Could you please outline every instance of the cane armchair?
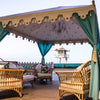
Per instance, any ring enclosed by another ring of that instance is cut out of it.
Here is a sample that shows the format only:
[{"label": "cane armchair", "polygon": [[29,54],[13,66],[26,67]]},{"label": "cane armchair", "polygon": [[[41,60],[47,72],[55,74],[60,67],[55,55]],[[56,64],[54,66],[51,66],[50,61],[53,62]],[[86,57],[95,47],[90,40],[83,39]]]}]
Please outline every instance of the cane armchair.
[{"label": "cane armchair", "polygon": [[49,67],[48,66],[47,64],[41,65],[43,64],[38,64],[35,68],[37,72],[37,76],[36,74],[37,78],[37,80],[41,80],[46,79],[46,83],[47,82],[48,78],[51,83],[52,81],[52,76],[53,68]]},{"label": "cane armchair", "polygon": [[23,66],[21,66],[17,63],[19,62],[14,62],[10,61],[5,65],[7,69],[20,69],[24,70],[23,77],[23,83],[22,81],[23,85],[24,88],[24,84],[27,82],[30,82],[33,88],[33,83],[36,77],[35,74],[35,69],[27,68],[23,68]]},{"label": "cane armchair", "polygon": [[89,61],[85,63],[80,66],[73,71],[56,71],[54,72],[58,75],[59,81],[59,100],[60,100],[60,99],[64,94],[69,93],[76,95],[79,100],[86,100],[87,95],[88,97],[89,89],[90,80],[90,76],[91,64],[90,66],[91,61]]},{"label": "cane armchair", "polygon": [[19,69],[0,69],[0,91],[8,90],[12,90],[17,92],[21,98],[22,95],[22,88],[23,74],[24,71]]},{"label": "cane armchair", "polygon": [[23,87],[26,82],[30,82],[33,88],[33,84],[35,80],[36,78],[37,80],[37,75],[36,77],[37,73],[36,70],[31,68],[25,68],[25,72],[23,76]]}]

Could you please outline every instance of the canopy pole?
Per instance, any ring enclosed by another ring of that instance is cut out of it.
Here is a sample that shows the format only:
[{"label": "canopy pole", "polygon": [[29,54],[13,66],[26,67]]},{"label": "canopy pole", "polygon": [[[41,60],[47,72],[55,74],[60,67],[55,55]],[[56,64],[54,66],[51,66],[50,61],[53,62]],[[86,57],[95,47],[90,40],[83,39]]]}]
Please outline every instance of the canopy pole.
[{"label": "canopy pole", "polygon": [[93,0],[92,0],[92,5],[96,6],[95,5],[95,1]]}]

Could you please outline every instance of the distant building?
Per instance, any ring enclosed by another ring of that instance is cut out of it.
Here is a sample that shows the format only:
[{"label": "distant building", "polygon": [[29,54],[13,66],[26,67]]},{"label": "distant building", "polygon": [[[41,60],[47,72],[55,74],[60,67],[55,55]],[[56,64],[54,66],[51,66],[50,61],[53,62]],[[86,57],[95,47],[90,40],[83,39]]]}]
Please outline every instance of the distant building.
[{"label": "distant building", "polygon": [[56,59],[57,57],[59,59],[59,63],[61,63],[61,59],[64,58],[67,62],[68,57],[67,52],[69,52],[69,50],[67,50],[62,46],[61,48],[54,50],[57,51]]}]

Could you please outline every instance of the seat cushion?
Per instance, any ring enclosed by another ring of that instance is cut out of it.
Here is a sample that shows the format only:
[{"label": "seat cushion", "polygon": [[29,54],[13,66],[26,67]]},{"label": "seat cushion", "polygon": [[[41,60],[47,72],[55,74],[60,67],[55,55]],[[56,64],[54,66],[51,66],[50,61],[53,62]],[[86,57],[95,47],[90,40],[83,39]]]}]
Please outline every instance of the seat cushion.
[{"label": "seat cushion", "polygon": [[66,81],[62,81],[60,84],[60,87],[73,89],[80,90],[82,90],[82,83],[72,83],[72,81],[70,80]]},{"label": "seat cushion", "polygon": [[23,75],[23,82],[25,82],[29,81],[34,80],[35,76],[33,75]]},{"label": "seat cushion", "polygon": [[51,77],[53,75],[50,73],[38,73],[38,77]]}]

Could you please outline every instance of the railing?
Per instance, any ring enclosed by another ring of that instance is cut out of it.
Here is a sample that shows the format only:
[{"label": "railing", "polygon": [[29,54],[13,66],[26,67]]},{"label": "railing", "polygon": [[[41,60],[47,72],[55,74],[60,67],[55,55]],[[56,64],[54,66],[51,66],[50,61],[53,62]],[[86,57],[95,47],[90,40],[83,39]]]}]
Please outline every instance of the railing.
[{"label": "railing", "polygon": [[[82,64],[83,63],[73,63],[63,64],[55,63],[55,64],[51,62],[45,64],[50,68],[76,68]],[[21,66],[23,66],[23,68],[30,68],[34,67],[38,64],[40,63],[38,62],[19,62],[17,63]]]},{"label": "railing", "polygon": [[[19,62],[17,63],[21,66],[23,66],[23,68],[30,68],[34,67],[38,64],[40,63],[38,62]],[[53,65],[55,65],[51,62],[45,64],[47,65],[47,66],[51,68],[53,68]]]}]

